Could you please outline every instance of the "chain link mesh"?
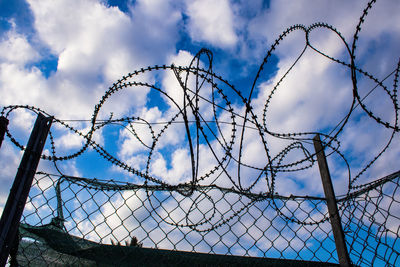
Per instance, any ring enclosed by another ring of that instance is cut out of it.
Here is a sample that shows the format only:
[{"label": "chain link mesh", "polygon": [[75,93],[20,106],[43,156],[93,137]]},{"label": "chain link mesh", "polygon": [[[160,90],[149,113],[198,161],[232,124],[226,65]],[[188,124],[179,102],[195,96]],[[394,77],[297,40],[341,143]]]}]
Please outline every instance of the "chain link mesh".
[{"label": "chain link mesh", "polygon": [[385,179],[379,180],[368,187],[360,190],[363,194],[355,194],[343,201],[346,208],[343,213],[343,225],[346,232],[346,238],[351,256],[355,264],[366,266],[378,266],[382,265],[391,266],[398,266],[400,263],[400,238],[400,189],[399,184],[400,180],[399,173]]},{"label": "chain link mesh", "polygon": [[[326,217],[326,203],[324,199],[308,197],[265,197],[254,202],[251,196],[239,196],[232,192],[209,187],[194,195],[189,199],[176,191],[159,190],[156,186],[151,190],[142,186],[126,183],[95,180],[73,177],[61,177],[41,172],[36,177],[21,223],[19,247],[17,260],[21,265],[50,264],[70,264],[89,265],[100,262],[107,263],[110,256],[119,257],[122,265],[132,254],[131,248],[136,254],[145,252],[138,252],[137,248],[156,248],[160,250],[184,251],[209,254],[236,255],[254,257],[338,263],[338,261],[330,224]],[[375,266],[381,264],[396,266],[400,263],[399,255],[400,193],[399,185],[400,175],[396,174],[365,187],[340,200],[342,220],[352,261],[357,265]],[[208,197],[212,195],[215,203],[211,204]],[[119,264],[113,257],[113,264]]]},{"label": "chain link mesh", "polygon": [[[189,198],[176,191],[168,191],[125,183],[94,180],[72,177],[59,177],[43,173],[37,175],[21,222],[25,234],[43,230],[38,236],[47,242],[46,231],[52,227],[63,233],[99,244],[111,245],[116,243],[129,246],[132,238],[137,238],[144,248],[153,248],[215,254],[302,260],[325,262],[337,262],[334,242],[329,224],[324,221],[327,212],[324,199],[304,197],[260,197],[254,202],[254,196],[244,196],[218,188],[206,187]],[[33,261],[31,251],[37,249],[37,256],[44,262],[73,261],[79,262],[83,259],[60,256],[62,251],[48,252],[46,246],[36,249],[39,243],[31,241],[20,242],[19,259],[23,262]],[[82,248],[78,247],[76,251],[70,248],[69,255],[79,254]],[[303,223],[294,222],[284,217],[301,219]]]}]

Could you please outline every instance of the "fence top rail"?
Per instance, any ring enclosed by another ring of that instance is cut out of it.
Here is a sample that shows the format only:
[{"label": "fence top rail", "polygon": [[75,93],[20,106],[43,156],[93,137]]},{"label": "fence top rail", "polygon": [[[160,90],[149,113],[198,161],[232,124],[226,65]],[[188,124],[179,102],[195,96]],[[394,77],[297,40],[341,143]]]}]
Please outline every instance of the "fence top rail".
[{"label": "fence top rail", "polygon": [[343,202],[348,201],[352,199],[354,199],[361,195],[374,189],[381,185],[382,185],[390,181],[400,177],[400,171],[398,171],[391,174],[366,184],[357,186],[357,188],[361,188],[359,190],[348,194],[342,197],[338,197],[337,203],[338,202]]}]

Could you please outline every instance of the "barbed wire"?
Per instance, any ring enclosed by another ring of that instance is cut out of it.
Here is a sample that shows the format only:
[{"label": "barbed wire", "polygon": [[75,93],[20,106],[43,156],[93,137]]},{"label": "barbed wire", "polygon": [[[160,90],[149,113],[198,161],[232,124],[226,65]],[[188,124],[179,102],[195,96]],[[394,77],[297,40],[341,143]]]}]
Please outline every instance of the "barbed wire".
[{"label": "barbed wire", "polygon": [[[268,201],[281,219],[303,226],[320,225],[328,220],[328,213],[321,206],[325,199],[317,196],[281,196],[276,189],[276,181],[279,173],[293,173],[309,169],[315,165],[316,152],[308,150],[307,146],[316,134],[321,134],[323,146],[329,151],[328,156],[335,154],[340,158],[347,169],[349,182],[346,196],[342,196],[339,202],[341,212],[345,212],[362,193],[367,193],[382,185],[380,180],[365,184],[358,184],[359,179],[392,145],[395,136],[400,132],[399,123],[399,111],[397,91],[400,66],[400,61],[382,81],[358,65],[356,58],[357,44],[363,24],[375,1],[371,0],[363,11],[358,23],[351,43],[347,42],[342,34],[331,25],[320,22],[307,26],[299,24],[289,27],[273,42],[256,74],[247,97],[231,83],[213,71],[213,55],[211,51],[203,48],[193,58],[188,66],[164,65],[157,65],[139,69],[127,74],[113,84],[104,94],[95,106],[90,119],[74,120],[60,119],[37,107],[25,105],[12,105],[4,107],[1,112],[1,116],[11,117],[14,112],[21,109],[53,116],[53,127],[63,128],[84,140],[83,144],[77,151],[61,156],[56,144],[54,130],[49,130],[50,151],[42,155],[42,159],[53,163],[59,174],[39,173],[48,176],[56,177],[57,215],[61,228],[64,227],[63,203],[61,183],[73,184],[88,190],[112,191],[145,190],[150,211],[154,213],[166,223],[172,226],[191,229],[198,232],[209,232],[227,224],[261,202]],[[352,93],[351,106],[341,121],[336,124],[328,134],[315,131],[277,133],[269,128],[268,112],[274,95],[305,53],[310,50],[345,68],[351,73]],[[382,149],[354,175],[351,175],[350,165],[345,153],[340,151],[341,145],[339,138],[348,124],[356,107],[361,107],[362,111],[372,120],[375,125],[389,130],[391,134]],[[135,87],[148,89],[158,93],[165,102],[169,104],[169,118],[158,121],[151,121],[139,116],[129,116],[114,118],[112,112],[108,119],[100,119],[104,105],[116,93]],[[151,166],[160,148],[162,139],[170,129],[184,126],[185,141],[190,160],[190,174],[185,181],[175,184],[152,173]],[[255,92],[276,50],[285,38],[296,32],[303,32],[305,40],[303,50],[272,87],[259,114],[253,103]],[[139,183],[123,183],[119,181],[90,178],[76,177],[63,173],[59,167],[60,162],[76,159],[89,150],[93,149],[101,157],[126,173],[138,179]],[[131,134],[141,147],[141,152],[146,151],[144,168],[138,168],[116,156],[94,139],[95,132],[112,125],[119,126]],[[347,62],[316,48],[310,34],[317,29],[323,29],[338,36],[348,56]],[[191,204],[183,208],[185,216],[177,222],[169,216],[163,217],[160,210],[162,203],[157,198],[155,192],[169,192],[172,199],[191,198]],[[373,113],[371,107],[366,104],[366,98],[377,88],[390,98],[394,118],[392,122]],[[180,100],[158,85],[140,81],[148,73],[172,73],[176,79],[181,96]],[[245,161],[246,133],[250,130],[257,133],[264,154],[264,165],[260,166]],[[221,213],[216,206],[221,199],[213,199],[213,191],[219,191],[223,196],[232,195],[232,199],[237,199],[231,213]],[[310,216],[297,215],[281,201],[300,201],[296,210],[310,211],[301,207],[301,203],[316,201]],[[291,142],[273,156],[268,141],[271,137]],[[364,97],[360,96],[358,81],[360,77],[367,78],[375,85]],[[215,164],[202,173],[200,164],[202,157],[201,151],[205,147]],[[202,202],[206,201],[210,206],[201,219],[196,222],[190,219]],[[13,144],[21,150],[26,149],[8,128],[6,134]],[[150,141],[141,135],[135,125],[147,126]],[[71,125],[75,122],[83,122],[91,124],[86,132]],[[289,154],[294,151],[301,151],[302,158],[290,161]],[[255,173],[253,182],[243,175],[243,168]],[[389,88],[383,83],[394,74],[393,88]],[[217,183],[224,178],[233,186],[227,188]],[[263,192],[258,192],[260,183],[264,186]]]},{"label": "barbed wire", "polygon": [[[363,23],[375,0],[371,1],[363,12],[356,30],[351,48],[339,31],[332,26],[325,23],[315,23],[310,26],[296,25],[290,27],[279,36],[268,51],[257,73],[247,99],[232,85],[226,80],[214,73],[212,68],[213,60],[212,52],[202,48],[194,57],[188,66],[158,65],[142,68],[122,77],[108,89],[95,107],[91,120],[90,130],[86,134],[68,124],[68,120],[60,120],[54,117],[53,123],[61,126],[85,139],[85,143],[77,152],[64,156],[58,156],[52,131],[50,131],[51,154],[43,155],[42,159],[51,160],[57,168],[57,162],[74,159],[80,156],[91,146],[102,157],[116,166],[134,175],[144,179],[145,184],[151,182],[169,189],[175,188],[166,181],[150,175],[150,165],[159,140],[172,125],[179,123],[184,124],[191,161],[191,181],[181,184],[181,194],[189,196],[199,189],[199,183],[217,172],[228,177],[234,189],[247,195],[263,177],[267,183],[266,195],[275,196],[275,181],[277,173],[299,171],[312,167],[315,162],[315,153],[311,152],[304,146],[305,142],[309,142],[317,132],[304,132],[278,133],[270,131],[267,125],[267,113],[272,97],[288,74],[301,58],[307,49],[311,49],[332,61],[348,68],[351,72],[353,87],[353,98],[351,107],[345,117],[329,134],[319,133],[325,138],[323,144],[341,157],[349,169],[348,195],[354,187],[357,180],[389,147],[395,135],[399,131],[398,120],[399,110],[397,96],[397,89],[400,61],[393,72],[395,76],[391,91],[382,82],[390,76],[381,81],[357,66],[355,59],[356,43]],[[345,156],[339,151],[340,143],[337,138],[345,127],[353,111],[357,106],[361,107],[367,115],[380,125],[392,130],[392,134],[383,149],[354,177],[350,177],[350,168]],[[153,128],[155,122],[148,121],[140,117],[125,117],[117,119],[98,120],[99,113],[105,102],[116,92],[124,90],[129,87],[146,87],[156,91],[171,103],[178,111],[165,123],[157,122],[163,127],[157,134]],[[296,31],[303,31],[305,35],[305,45],[302,52],[275,85],[268,96],[262,114],[262,123],[260,123],[251,103],[254,91],[264,69],[279,44],[289,35]],[[137,169],[108,152],[103,146],[93,140],[94,133],[106,126],[118,124],[127,129],[144,148],[148,150],[147,162],[144,170]],[[373,89],[380,88],[389,96],[393,104],[393,111],[396,117],[393,124],[373,114],[363,101],[358,93],[357,80],[357,73],[371,79],[376,85]],[[327,29],[339,37],[348,53],[351,62],[345,62],[328,55],[314,47],[309,33],[318,28]],[[183,101],[182,105],[165,91],[152,84],[133,80],[146,73],[157,71],[173,71],[183,93]],[[245,131],[250,128],[258,132],[265,154],[265,166],[259,167],[243,162],[243,150]],[[205,144],[218,163],[204,174],[199,176],[199,146]],[[273,157],[270,155],[269,146],[266,140],[266,135],[294,141]],[[241,168],[249,168],[260,172],[253,183],[247,187],[242,186]],[[3,107],[1,114],[9,117],[11,113],[19,109],[26,109],[37,113],[41,112],[49,116],[51,115],[37,107],[18,105]],[[141,123],[148,126],[152,140],[149,145],[137,134],[133,123]],[[212,105],[213,120],[207,120],[200,111],[200,100]],[[290,163],[282,164],[290,152],[297,149],[305,155],[302,159]],[[227,95],[233,95],[241,101],[245,108],[244,115],[234,109]],[[211,88],[211,100],[202,96],[199,91],[208,84]],[[17,147],[24,151],[24,146],[7,130],[6,134]],[[231,162],[237,163],[237,180],[228,168]],[[222,124],[230,126],[230,136],[225,136],[221,128]],[[223,150],[222,157],[215,151],[213,141],[217,142]],[[231,122],[221,121],[221,112],[228,112]],[[238,157],[232,154],[233,145],[239,141]],[[190,77],[196,81],[193,89],[188,85]],[[238,127],[237,118],[244,122]],[[240,127],[240,135],[236,134]],[[217,97],[221,102],[217,103]],[[61,175],[65,175],[58,169]]]}]

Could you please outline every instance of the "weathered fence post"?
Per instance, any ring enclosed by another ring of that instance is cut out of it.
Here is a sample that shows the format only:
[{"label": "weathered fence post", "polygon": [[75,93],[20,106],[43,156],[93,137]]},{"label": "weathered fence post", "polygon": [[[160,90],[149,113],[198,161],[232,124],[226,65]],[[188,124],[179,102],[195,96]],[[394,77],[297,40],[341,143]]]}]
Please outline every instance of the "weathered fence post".
[{"label": "weathered fence post", "polygon": [[12,248],[16,238],[20,220],[32,183],[48,133],[52,122],[52,117],[45,117],[43,114],[39,113],[32,131],[25,151],[23,156],[5,206],[0,221],[0,266],[5,266],[11,249]]},{"label": "weathered fence post", "polygon": [[8,119],[3,116],[0,116],[0,147],[1,149],[2,142],[4,138],[5,133],[7,128],[8,123],[9,123]]},{"label": "weathered fence post", "polygon": [[351,266],[351,261],[347,249],[344,233],[342,227],[341,220],[339,214],[335,195],[330,175],[326,158],[319,134],[317,134],[313,140],[314,146],[316,153],[322,182],[327,204],[330,220],[332,227],[334,238],[340,266]]}]

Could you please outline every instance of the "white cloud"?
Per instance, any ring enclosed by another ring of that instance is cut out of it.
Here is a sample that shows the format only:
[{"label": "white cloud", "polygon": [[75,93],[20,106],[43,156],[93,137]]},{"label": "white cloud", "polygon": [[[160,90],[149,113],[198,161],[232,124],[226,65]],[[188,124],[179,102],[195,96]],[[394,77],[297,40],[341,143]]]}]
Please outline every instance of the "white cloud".
[{"label": "white cloud", "polygon": [[22,158],[22,153],[16,150],[13,145],[8,142],[3,141],[2,145],[0,149],[0,159],[1,157],[0,166],[0,182],[1,186],[0,193],[0,215],[2,212],[4,204],[5,205],[8,195],[10,191],[13,180],[16,174],[20,159]]},{"label": "white cloud", "polygon": [[192,168],[191,160],[188,149],[178,149],[173,152],[171,159],[171,167],[167,169],[167,162],[161,154],[158,154],[154,156],[153,164],[151,166],[151,173],[159,177],[163,180],[169,182],[167,183],[176,184],[182,182],[188,182],[191,180],[192,176],[191,172]]},{"label": "white cloud", "polygon": [[155,107],[148,110],[146,109],[142,110],[141,116],[142,120],[135,121],[123,128],[120,132],[120,138],[121,146],[120,155],[125,158],[130,156],[135,153],[142,151],[149,151],[149,149],[153,144],[153,139],[155,136],[150,132],[153,130],[152,126],[145,123],[145,121],[154,122],[160,121],[162,118],[161,112],[159,111],[157,107]]},{"label": "white cloud", "polygon": [[[106,89],[116,80],[131,71],[147,65],[160,64],[160,58],[168,54],[174,47],[177,30],[176,25],[180,18],[180,13],[173,10],[171,3],[165,1],[158,3],[138,1],[132,8],[131,14],[126,14],[114,7],[109,8],[95,0],[79,1],[37,1],[33,0],[28,2],[34,16],[34,23],[38,39],[48,46],[58,59],[57,69],[47,81],[42,77],[41,73],[37,73],[38,79],[43,79],[41,89],[30,89],[33,93],[51,96],[52,101],[46,105],[47,109],[55,113],[76,117],[88,117],[96,103]],[[128,97],[119,98],[119,103],[111,106],[117,113],[126,112],[131,105],[138,107],[144,105],[146,91],[134,90],[124,90],[130,92]],[[38,103],[37,99],[28,99],[31,104]],[[161,10],[156,9],[151,5],[162,5]],[[64,102],[64,108],[60,109],[59,102]],[[151,25],[152,29],[147,29],[143,26],[149,27]],[[13,78],[14,81],[22,80]],[[32,82],[37,86],[38,82]],[[17,101],[9,101],[13,104]]]},{"label": "white cloud", "polygon": [[16,32],[15,25],[11,30],[6,33],[3,39],[0,43],[0,63],[4,61],[6,62],[13,63],[20,65],[29,63],[38,59],[39,58],[39,54],[31,45],[25,36]]},{"label": "white cloud", "polygon": [[257,34],[266,37],[271,44],[287,27],[297,24],[303,24],[307,26],[313,23],[320,22],[324,22],[332,25],[336,28],[345,33],[345,37],[351,37],[347,34],[352,34],[362,10],[365,4],[360,2],[349,2],[341,1],[337,2],[321,1],[317,2],[311,1],[299,1],[295,2],[289,1],[271,1],[269,8],[264,10],[263,13],[258,16],[251,19],[250,26],[250,34],[255,38]]},{"label": "white cloud", "polygon": [[[172,70],[164,74],[163,81],[162,80],[163,87],[166,93],[177,103],[180,108],[183,108],[184,93],[179,81]],[[188,66],[192,60],[194,55],[187,51],[180,50],[177,55],[172,56],[167,60],[176,66]],[[169,100],[168,101],[166,96],[164,98],[169,104],[172,108],[176,109],[176,105]],[[185,82],[186,72],[181,72],[180,75],[183,83]],[[188,87],[193,88],[193,80],[191,80]]]},{"label": "white cloud", "polygon": [[0,103],[5,106],[12,104],[27,104],[40,103],[42,99],[41,94],[46,94],[46,88],[45,81],[40,70],[34,67],[30,69],[26,69],[13,63],[4,62],[0,64],[0,89],[2,93],[2,97]]},{"label": "white cloud", "polygon": [[[109,8],[96,1],[32,1],[28,4],[33,14],[35,32],[31,39],[35,41],[37,47],[47,46],[58,59],[56,71],[46,78],[39,68],[27,66],[28,63],[35,63],[42,59],[25,35],[17,33],[13,27],[5,36],[0,44],[0,75],[1,105],[18,104],[35,105],[62,119],[88,119],[99,100],[106,90],[114,81],[139,67],[160,63],[174,47],[177,31],[176,25],[180,18],[180,12],[172,9],[172,3],[165,1],[137,1],[129,14],[122,13],[118,8]],[[141,107],[146,103],[148,88],[137,87],[126,89],[112,96],[112,101],[108,101],[101,111],[100,116],[109,116],[110,112],[114,112],[114,117],[122,115],[133,107]],[[83,142],[78,138],[74,141],[68,134],[59,138],[64,147],[75,148]],[[148,75],[142,75],[141,79],[151,82],[152,78]],[[13,123],[26,120],[18,117]],[[96,135],[102,143],[98,130]]]},{"label": "white cloud", "polygon": [[237,42],[238,39],[235,30],[233,21],[234,17],[228,0],[217,1],[207,0],[199,0],[195,1],[187,1],[187,13],[189,17],[189,34],[194,41],[203,41],[215,46],[224,48],[234,46]]},{"label": "white cloud", "polygon": [[78,135],[74,133],[70,132],[68,133],[63,135],[57,139],[56,138],[55,142],[60,149],[64,149],[65,148],[69,149],[74,148],[81,148],[84,143],[84,139],[82,138]]}]

